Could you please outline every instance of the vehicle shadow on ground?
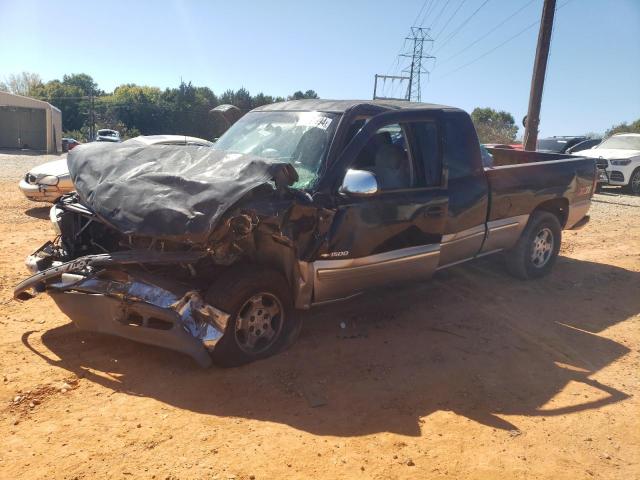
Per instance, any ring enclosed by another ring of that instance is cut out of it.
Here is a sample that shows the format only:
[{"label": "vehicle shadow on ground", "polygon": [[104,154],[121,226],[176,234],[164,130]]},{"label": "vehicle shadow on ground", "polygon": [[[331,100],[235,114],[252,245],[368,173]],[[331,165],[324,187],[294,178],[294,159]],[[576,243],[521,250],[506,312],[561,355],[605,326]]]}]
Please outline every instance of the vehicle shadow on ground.
[{"label": "vehicle shadow on ground", "polygon": [[49,213],[52,206],[41,206],[37,207],[32,207],[24,211],[24,213],[29,216],[33,218],[42,219],[49,219]]},{"label": "vehicle shadow on ground", "polygon": [[[411,286],[387,288],[305,314],[305,329],[294,347],[275,357],[237,369],[198,369],[190,359],[172,352],[111,337],[78,331],[69,324],[43,333],[43,346],[32,347],[28,333],[22,337],[25,345],[51,363],[110,389],[136,396],[147,396],[177,407],[209,415],[242,417],[282,423],[314,434],[352,436],[388,431],[408,435],[429,434],[424,418],[437,411],[451,411],[488,426],[506,430],[518,429],[505,415],[554,416],[594,409],[629,398],[627,393],[594,380],[591,376],[629,352],[626,346],[596,334],[640,312],[640,300],[635,289],[640,282],[640,274],[612,266],[560,257],[553,275],[534,282],[517,282],[506,274],[499,260],[483,260],[440,273],[431,281]],[[559,394],[572,381],[587,389],[579,395]],[[599,294],[602,285],[607,285],[607,296]]]}]

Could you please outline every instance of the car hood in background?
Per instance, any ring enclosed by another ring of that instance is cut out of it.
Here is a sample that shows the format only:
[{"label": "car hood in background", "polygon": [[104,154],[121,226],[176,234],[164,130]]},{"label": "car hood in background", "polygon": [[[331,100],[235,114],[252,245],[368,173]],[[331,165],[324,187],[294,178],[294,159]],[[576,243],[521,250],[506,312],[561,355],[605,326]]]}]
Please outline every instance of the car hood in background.
[{"label": "car hood in background", "polygon": [[593,158],[601,158],[610,160],[621,159],[625,159],[640,156],[640,150],[611,149],[589,149],[574,153],[573,155],[584,157]]},{"label": "car hood in background", "polygon": [[41,178],[45,176],[51,175],[60,177],[61,176],[68,175],[67,159],[63,157],[63,159],[51,161],[34,167],[28,172],[37,178]]},{"label": "car hood in background", "polygon": [[122,143],[95,143],[71,150],[68,155],[69,170],[80,200],[107,224],[127,235],[140,235],[191,243],[205,243],[223,214],[248,193],[262,186],[273,192],[272,178],[285,179],[289,185],[297,179],[297,174],[289,163],[270,162],[258,157],[220,151],[207,147],[159,145],[145,146]]}]

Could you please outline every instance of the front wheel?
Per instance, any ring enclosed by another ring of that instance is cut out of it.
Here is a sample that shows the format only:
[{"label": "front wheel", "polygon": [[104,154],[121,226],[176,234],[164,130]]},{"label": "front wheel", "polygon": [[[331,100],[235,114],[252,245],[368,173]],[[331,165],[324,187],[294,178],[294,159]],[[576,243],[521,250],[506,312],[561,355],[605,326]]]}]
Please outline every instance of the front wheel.
[{"label": "front wheel", "polygon": [[294,313],[293,303],[290,289],[286,280],[279,272],[256,265],[232,266],[226,273],[209,288],[206,294],[206,302],[230,314],[229,320],[224,334],[212,350],[211,355],[215,364],[225,367],[235,367],[276,354],[294,341],[300,331],[301,321]]},{"label": "front wheel", "polygon": [[538,278],[547,275],[551,270],[556,260],[560,248],[562,228],[557,217],[551,213],[543,211],[536,211],[531,216],[529,221],[515,247],[506,254],[506,262],[507,270],[514,276],[523,280]]},{"label": "front wheel", "polygon": [[629,192],[634,195],[640,195],[640,168],[637,168],[632,174],[629,181],[628,188]]}]

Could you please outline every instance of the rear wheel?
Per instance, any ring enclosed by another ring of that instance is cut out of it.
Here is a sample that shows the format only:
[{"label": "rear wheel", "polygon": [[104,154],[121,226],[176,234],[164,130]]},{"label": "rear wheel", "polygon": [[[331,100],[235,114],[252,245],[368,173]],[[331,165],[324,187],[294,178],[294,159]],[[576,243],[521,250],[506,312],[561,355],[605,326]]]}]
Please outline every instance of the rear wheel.
[{"label": "rear wheel", "polygon": [[230,318],[225,332],[211,353],[214,363],[220,366],[229,367],[239,366],[277,353],[293,342],[300,330],[301,321],[294,313],[293,303],[289,286],[285,279],[279,272],[256,265],[233,266],[211,286],[206,293],[206,302],[230,314]]},{"label": "rear wheel", "polygon": [[515,247],[506,254],[506,269],[514,276],[521,279],[529,279],[538,278],[549,274],[556,260],[561,245],[561,226],[557,217],[551,213],[543,211],[536,211],[531,216],[529,221]]}]

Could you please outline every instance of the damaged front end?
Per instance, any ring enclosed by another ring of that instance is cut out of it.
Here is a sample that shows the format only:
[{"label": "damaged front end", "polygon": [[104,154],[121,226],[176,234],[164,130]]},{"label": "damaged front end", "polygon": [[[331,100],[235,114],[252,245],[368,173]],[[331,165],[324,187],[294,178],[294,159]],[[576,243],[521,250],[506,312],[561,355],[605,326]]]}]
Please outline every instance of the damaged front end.
[{"label": "damaged front end", "polygon": [[28,291],[46,292],[80,329],[110,334],[187,353],[204,367],[211,364],[211,353],[225,333],[232,312],[224,312],[205,301],[213,288],[235,264],[253,264],[279,270],[291,286],[297,307],[306,308],[310,303],[311,291],[301,279],[298,254],[318,242],[316,228],[319,212],[307,194],[289,188],[298,177],[294,168],[288,163],[270,163],[250,157],[196,150],[186,152],[174,149],[136,149],[115,146],[110,149],[100,147],[86,149],[68,160],[77,191],[58,200],[51,209],[50,218],[57,237],[30,256],[25,263],[34,275],[15,287],[15,298],[28,297]]},{"label": "damaged front end", "polygon": [[48,242],[26,259],[26,266],[34,274],[15,287],[14,296],[20,299],[30,298],[30,292],[45,292],[49,294],[63,312],[81,329],[119,336],[143,343],[169,348],[189,355],[199,364],[205,367],[211,364],[210,352],[224,333],[230,315],[206,303],[201,293],[208,282],[208,275],[215,275],[216,268],[211,259],[213,251],[201,247],[121,234],[99,219],[79,201],[75,194],[63,198],[52,207],[50,217],[54,229],[58,235],[53,242]]},{"label": "damaged front end", "polygon": [[[165,263],[191,264],[198,261],[203,255],[192,252],[164,254],[146,251],[131,251],[97,255],[89,255],[64,263],[53,260],[54,265],[38,273],[19,284],[13,294],[20,299],[30,289],[47,292],[66,315],[81,329],[119,336],[143,343],[169,348],[189,355],[201,366],[206,367],[211,364],[210,352],[224,333],[229,315],[206,303],[199,292],[178,281],[150,274],[142,268]],[[41,262],[52,245],[48,244],[34,255],[39,259],[30,258],[31,262]]]}]

